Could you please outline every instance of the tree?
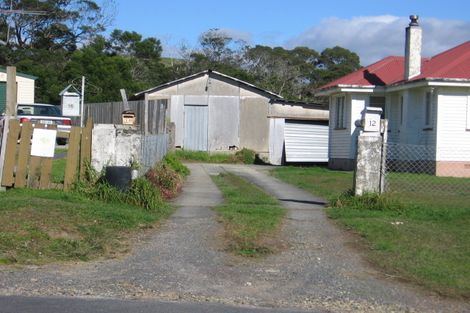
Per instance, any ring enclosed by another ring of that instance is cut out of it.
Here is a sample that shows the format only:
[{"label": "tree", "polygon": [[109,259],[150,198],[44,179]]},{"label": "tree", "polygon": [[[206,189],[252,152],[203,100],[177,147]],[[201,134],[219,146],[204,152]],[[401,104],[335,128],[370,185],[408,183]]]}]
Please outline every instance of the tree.
[{"label": "tree", "polygon": [[359,56],[355,53],[347,49],[337,46],[333,48],[328,48],[323,50],[320,56],[317,66],[318,81],[316,85],[319,86],[327,83],[338,78],[355,71],[360,68],[360,60]]},{"label": "tree", "polygon": [[[27,14],[3,14],[0,18],[1,35],[5,40],[8,46],[19,49],[32,48],[48,50],[65,49],[71,51],[77,49],[78,44],[85,42],[98,33],[104,30],[105,24],[107,18],[99,5],[93,0],[5,0],[0,0],[0,9],[7,10],[11,8],[18,10],[41,12],[39,15]],[[9,38],[6,38],[7,34],[11,34]]]}]

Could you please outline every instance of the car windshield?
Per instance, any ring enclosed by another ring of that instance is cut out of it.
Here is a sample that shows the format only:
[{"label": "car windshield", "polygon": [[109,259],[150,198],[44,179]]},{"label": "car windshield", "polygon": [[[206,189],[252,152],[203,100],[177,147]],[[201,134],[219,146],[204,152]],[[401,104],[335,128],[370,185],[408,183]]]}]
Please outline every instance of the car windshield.
[{"label": "car windshield", "polygon": [[61,116],[61,113],[59,108],[52,106],[43,106],[37,105],[33,106],[23,105],[19,105],[17,109],[17,114],[20,115],[29,115],[50,116]]}]

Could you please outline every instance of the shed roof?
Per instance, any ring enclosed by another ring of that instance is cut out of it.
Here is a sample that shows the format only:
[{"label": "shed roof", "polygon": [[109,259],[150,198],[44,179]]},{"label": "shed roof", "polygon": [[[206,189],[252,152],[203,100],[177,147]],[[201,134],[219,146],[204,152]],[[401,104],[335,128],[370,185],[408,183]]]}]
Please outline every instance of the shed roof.
[{"label": "shed roof", "polygon": [[404,72],[405,68],[404,61],[404,57],[396,56],[390,56],[368,66],[362,68],[357,71],[344,76],[321,87],[319,90],[325,90],[336,87],[350,86],[359,87],[388,86],[401,83],[414,82],[420,80],[437,80],[441,79],[446,80],[470,80],[470,41],[466,42],[432,57],[422,59],[421,74],[407,81],[404,80]]},{"label": "shed roof", "polygon": [[[36,80],[38,77],[31,75],[18,72],[15,74],[20,77],[27,78],[31,79]],[[2,66],[0,66],[0,72],[6,73],[6,67]]]},{"label": "shed roof", "polygon": [[267,90],[258,87],[250,83],[244,81],[224,74],[219,72],[208,69],[204,71],[175,80],[152,88],[145,90],[135,94],[132,98],[137,99],[142,98],[146,93],[150,93],[158,91],[172,86],[178,84],[200,77],[205,75],[209,75],[213,77],[218,77],[226,79],[233,81],[233,82],[258,91],[262,93],[266,94],[267,97],[272,98],[277,98],[282,99],[282,96],[279,95]]}]

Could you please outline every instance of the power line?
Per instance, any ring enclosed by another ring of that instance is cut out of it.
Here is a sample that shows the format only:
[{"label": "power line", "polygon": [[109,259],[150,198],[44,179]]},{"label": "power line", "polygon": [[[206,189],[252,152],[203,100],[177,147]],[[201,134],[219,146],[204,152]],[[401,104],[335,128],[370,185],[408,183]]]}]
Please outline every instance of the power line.
[{"label": "power line", "polygon": [[45,11],[35,11],[17,10],[8,9],[10,10],[2,9],[0,9],[0,14],[6,14],[10,15],[14,14],[27,15],[47,15],[47,12]]}]

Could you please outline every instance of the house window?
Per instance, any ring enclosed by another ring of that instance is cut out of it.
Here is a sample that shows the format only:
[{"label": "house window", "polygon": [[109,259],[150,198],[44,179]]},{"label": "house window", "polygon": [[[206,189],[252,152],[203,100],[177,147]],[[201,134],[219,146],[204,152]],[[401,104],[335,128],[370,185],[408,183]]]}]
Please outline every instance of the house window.
[{"label": "house window", "polygon": [[431,125],[432,113],[432,93],[430,92],[426,92],[425,95],[425,113],[424,111],[425,126],[429,126]]},{"label": "house window", "polygon": [[404,101],[404,97],[402,96],[400,96],[399,114],[399,121],[401,126],[403,123],[403,117]]},{"label": "house window", "polygon": [[369,99],[369,106],[371,107],[375,107],[380,108],[382,109],[381,118],[382,119],[386,118],[385,117],[385,97],[383,97],[371,96]]},{"label": "house window", "polygon": [[335,128],[340,129],[344,129],[345,127],[345,97],[337,97],[336,100],[336,117]]}]

